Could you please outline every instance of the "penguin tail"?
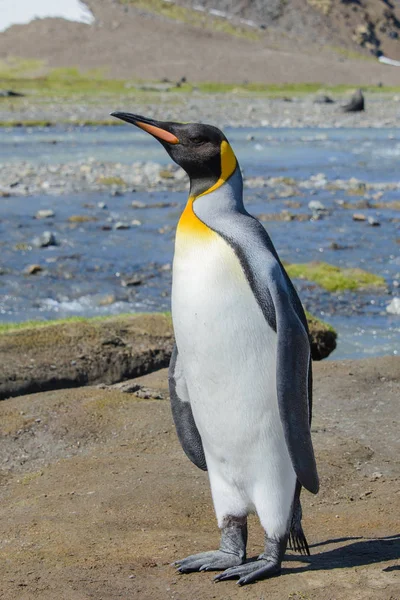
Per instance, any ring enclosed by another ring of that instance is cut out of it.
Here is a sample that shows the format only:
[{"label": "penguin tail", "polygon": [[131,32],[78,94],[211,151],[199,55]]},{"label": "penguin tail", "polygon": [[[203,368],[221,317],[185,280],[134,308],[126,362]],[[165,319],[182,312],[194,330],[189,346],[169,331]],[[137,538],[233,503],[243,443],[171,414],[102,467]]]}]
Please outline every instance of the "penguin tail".
[{"label": "penguin tail", "polygon": [[308,543],[302,527],[302,509],[300,499],[301,485],[297,483],[294,501],[292,517],[289,535],[288,544],[289,549],[298,552],[303,555],[309,556],[310,552]]},{"label": "penguin tail", "polygon": [[304,532],[300,523],[294,527],[292,522],[292,527],[289,534],[288,546],[290,550],[298,552],[303,555],[308,556],[310,555],[310,552],[307,540],[305,536]]}]

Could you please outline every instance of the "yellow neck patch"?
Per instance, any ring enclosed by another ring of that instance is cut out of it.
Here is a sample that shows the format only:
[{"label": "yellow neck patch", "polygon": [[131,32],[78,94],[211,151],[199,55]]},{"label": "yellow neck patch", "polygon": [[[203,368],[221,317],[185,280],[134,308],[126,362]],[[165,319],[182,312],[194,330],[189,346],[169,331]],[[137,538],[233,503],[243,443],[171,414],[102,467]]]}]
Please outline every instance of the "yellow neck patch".
[{"label": "yellow neck patch", "polygon": [[192,235],[203,237],[212,235],[213,231],[208,228],[195,214],[193,208],[194,201],[198,198],[214,191],[223,185],[235,171],[237,165],[237,161],[233,151],[229,143],[224,140],[221,144],[220,150],[221,160],[221,175],[217,182],[207,190],[198,196],[190,196],[178,224],[177,233],[182,234]]}]

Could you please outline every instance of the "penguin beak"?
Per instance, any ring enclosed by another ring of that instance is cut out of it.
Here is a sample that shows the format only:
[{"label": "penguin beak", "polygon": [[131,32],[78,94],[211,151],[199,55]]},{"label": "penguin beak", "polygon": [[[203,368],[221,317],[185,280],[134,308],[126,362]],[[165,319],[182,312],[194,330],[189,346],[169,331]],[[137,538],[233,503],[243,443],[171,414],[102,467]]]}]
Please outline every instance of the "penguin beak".
[{"label": "penguin beak", "polygon": [[133,124],[143,130],[150,134],[161,142],[165,142],[169,144],[178,144],[179,140],[172,132],[167,129],[167,124],[163,123],[134,114],[122,112],[114,112],[110,115],[132,124]]}]

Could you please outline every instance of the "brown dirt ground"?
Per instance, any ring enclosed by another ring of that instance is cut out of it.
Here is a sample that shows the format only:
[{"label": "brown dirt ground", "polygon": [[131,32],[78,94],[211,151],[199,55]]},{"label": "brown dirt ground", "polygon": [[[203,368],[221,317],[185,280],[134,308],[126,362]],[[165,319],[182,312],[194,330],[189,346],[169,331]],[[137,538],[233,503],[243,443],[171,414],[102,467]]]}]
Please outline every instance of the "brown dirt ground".
[{"label": "brown dirt ground", "polygon": [[[198,470],[185,457],[176,438],[167,400],[142,400],[113,388],[83,388],[42,393],[0,402],[1,424],[0,451],[1,476],[0,531],[0,597],[9,600],[64,600],[165,599],[184,600],[227,599],[314,600],[400,600],[399,474],[398,405],[400,386],[400,358],[389,357],[359,361],[326,362],[315,364],[315,412],[313,433],[321,481],[320,495],[303,494],[304,524],[313,551],[310,560],[303,560],[288,552],[282,576],[240,589],[233,581],[214,584],[210,572],[179,576],[169,563],[192,552],[217,547],[218,537],[206,474]],[[166,370],[134,380],[166,395]],[[250,521],[249,557],[260,553],[263,536],[255,516]]]}]

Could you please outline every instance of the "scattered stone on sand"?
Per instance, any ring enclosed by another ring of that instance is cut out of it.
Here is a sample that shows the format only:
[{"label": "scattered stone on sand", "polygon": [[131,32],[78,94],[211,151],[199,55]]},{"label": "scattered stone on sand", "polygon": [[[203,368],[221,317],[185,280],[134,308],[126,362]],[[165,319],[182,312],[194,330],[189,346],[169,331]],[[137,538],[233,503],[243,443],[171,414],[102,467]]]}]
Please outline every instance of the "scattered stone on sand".
[{"label": "scattered stone on sand", "polygon": [[364,96],[360,88],[354,94],[348,103],[343,106],[342,107],[343,112],[359,112],[365,110],[365,105]]},{"label": "scattered stone on sand", "polygon": [[44,248],[46,247],[59,245],[58,244],[57,240],[53,232],[48,231],[44,231],[41,235],[35,237],[32,241],[33,246],[40,248]]},{"label": "scattered stone on sand", "polygon": [[[134,190],[147,191],[188,191],[187,177],[182,169],[172,171],[175,177],[167,179],[154,176],[163,166],[154,162],[126,164],[92,160],[89,171],[80,169],[84,166],[80,162],[51,165],[22,162],[1,162],[0,167],[1,195],[8,196],[54,195],[75,194],[83,192],[110,192],[114,181],[119,181],[117,189],[126,195]],[[322,189],[329,191],[341,191],[350,196],[381,195],[386,192],[400,189],[398,182],[363,182],[355,178],[329,181],[324,173],[317,173],[304,180],[297,180],[291,177],[248,177],[244,173],[244,184],[246,188],[255,189],[269,188],[275,198],[289,198],[303,195],[305,190],[309,194]],[[178,206],[175,202],[161,201],[153,203],[148,203],[141,200],[133,200],[130,205],[135,209],[170,208]],[[367,198],[362,198],[359,205],[354,203],[354,208],[385,207],[386,203],[374,206]],[[106,209],[108,204],[99,201],[98,208]],[[343,202],[345,208],[350,208],[350,203]],[[45,187],[42,186],[44,179],[47,183]],[[394,200],[393,209],[398,205]],[[180,172],[185,175],[181,179]],[[148,163],[149,168],[145,168]]]},{"label": "scattered stone on sand", "polygon": [[390,314],[396,315],[400,315],[400,297],[394,297],[390,303],[386,308],[386,311]]},{"label": "scattered stone on sand", "polygon": [[37,211],[35,217],[37,219],[42,219],[51,218],[55,216],[55,214],[53,210],[49,209],[41,209]]}]

